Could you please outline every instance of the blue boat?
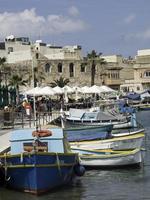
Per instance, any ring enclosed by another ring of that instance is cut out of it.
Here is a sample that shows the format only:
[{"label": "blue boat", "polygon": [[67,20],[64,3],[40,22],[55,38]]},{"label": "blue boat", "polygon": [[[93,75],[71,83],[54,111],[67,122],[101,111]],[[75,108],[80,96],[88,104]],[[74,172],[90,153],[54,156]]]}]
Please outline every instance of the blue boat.
[{"label": "blue boat", "polygon": [[84,168],[79,165],[78,154],[70,152],[67,140],[64,136],[62,128],[52,128],[51,130],[35,131],[33,129],[17,130],[12,132],[10,141],[11,143],[11,152],[0,156],[0,163],[4,170],[5,174],[5,184],[10,188],[27,192],[35,194],[39,194],[44,193],[56,187],[65,185],[71,182],[75,176],[79,175],[80,176],[84,174]]},{"label": "blue boat", "polygon": [[92,139],[90,140],[96,139],[100,139],[109,138],[111,134],[112,128],[113,130],[113,125],[111,124],[107,124],[109,125],[103,125],[87,126],[77,126],[68,128],[64,128],[64,132],[66,133],[67,137],[68,140],[71,141],[76,141],[87,140]]}]

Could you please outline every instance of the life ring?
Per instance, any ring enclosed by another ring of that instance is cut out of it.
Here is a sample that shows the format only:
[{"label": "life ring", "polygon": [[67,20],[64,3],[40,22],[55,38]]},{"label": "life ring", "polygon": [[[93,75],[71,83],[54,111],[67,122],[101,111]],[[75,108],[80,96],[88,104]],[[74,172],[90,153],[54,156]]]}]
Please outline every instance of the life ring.
[{"label": "life ring", "polygon": [[33,137],[45,137],[52,136],[52,131],[48,130],[36,130],[38,131],[33,131],[32,134]]}]

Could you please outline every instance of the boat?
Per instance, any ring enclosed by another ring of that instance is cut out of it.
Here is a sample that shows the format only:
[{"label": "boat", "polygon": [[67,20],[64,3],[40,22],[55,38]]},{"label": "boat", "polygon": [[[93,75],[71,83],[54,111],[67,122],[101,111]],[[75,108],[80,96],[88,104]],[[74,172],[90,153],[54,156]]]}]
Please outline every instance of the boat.
[{"label": "boat", "polygon": [[127,129],[125,132],[123,129],[123,132],[120,128],[120,130],[113,130],[111,133],[111,135],[113,138],[118,137],[127,136],[131,135],[135,135],[139,133],[144,133],[145,131],[145,129],[143,128],[138,128],[134,129]]},{"label": "boat", "polygon": [[150,109],[150,104],[139,104],[138,107],[137,107],[139,111],[149,111]]},{"label": "boat", "polygon": [[64,128],[64,132],[66,133],[67,137],[68,140],[71,141],[85,139],[87,139],[108,138],[111,133],[112,129],[113,129],[113,125],[111,124],[107,124],[109,125],[103,125],[87,126],[79,126],[67,128]]},{"label": "boat", "polygon": [[43,130],[38,130],[30,129],[16,130],[12,131],[10,140],[11,148],[11,152],[0,155],[1,167],[5,173],[5,185],[9,188],[26,192],[34,194],[39,194],[47,192],[52,189],[61,186],[68,184],[77,176],[82,176],[84,173],[84,169],[79,163],[78,153],[72,153],[70,150],[62,129],[57,127],[58,128],[54,128]]},{"label": "boat", "polygon": [[80,163],[86,167],[95,168],[93,167],[110,168],[114,168],[132,166],[140,166],[140,165],[142,161],[142,154],[140,149],[136,149],[125,151],[121,151],[105,150],[94,150],[82,149],[78,148],[73,151],[79,153],[80,159]]},{"label": "boat", "polygon": [[113,129],[130,128],[137,127],[136,117],[135,113],[129,114],[131,115],[124,116],[120,114],[116,115],[112,115],[111,113],[107,113],[99,110],[93,111],[78,109],[71,108],[69,111],[69,115],[65,115],[63,118],[65,126],[65,127],[82,126],[87,126],[104,125],[113,124]]},{"label": "boat", "polygon": [[121,134],[117,137],[113,137],[109,139],[105,139],[87,140],[75,141],[70,142],[71,149],[74,150],[74,148],[91,149],[95,150],[99,149],[104,149],[121,150],[126,150],[138,148],[141,148],[145,135],[144,133],[144,129],[140,129],[142,130],[131,132],[130,133],[132,134],[125,135],[125,133],[123,133],[122,137]]}]

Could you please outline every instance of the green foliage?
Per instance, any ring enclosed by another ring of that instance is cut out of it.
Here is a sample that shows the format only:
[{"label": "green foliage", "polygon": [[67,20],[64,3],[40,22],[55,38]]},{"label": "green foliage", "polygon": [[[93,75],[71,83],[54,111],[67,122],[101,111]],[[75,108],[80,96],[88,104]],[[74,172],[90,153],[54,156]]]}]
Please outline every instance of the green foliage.
[{"label": "green foliage", "polygon": [[10,79],[9,81],[9,85],[7,86],[12,86],[16,88],[17,90],[19,87],[20,86],[26,86],[27,82],[28,81],[21,79],[23,78],[17,75],[13,75]]},{"label": "green foliage", "polygon": [[68,78],[66,79],[62,77],[58,78],[60,79],[54,80],[55,81],[50,83],[51,87],[55,87],[58,86],[62,88],[63,87],[69,83],[70,81]]},{"label": "green foliage", "polygon": [[99,64],[101,68],[101,70],[100,77],[102,72],[103,74],[104,72],[104,68],[102,66],[106,65],[107,62],[106,62],[104,58],[101,57],[102,53],[96,54],[98,53],[94,50],[92,50],[90,54],[89,52],[85,58],[84,57],[84,61],[83,63],[91,67],[91,86],[95,84],[95,77],[96,69],[96,65]]}]

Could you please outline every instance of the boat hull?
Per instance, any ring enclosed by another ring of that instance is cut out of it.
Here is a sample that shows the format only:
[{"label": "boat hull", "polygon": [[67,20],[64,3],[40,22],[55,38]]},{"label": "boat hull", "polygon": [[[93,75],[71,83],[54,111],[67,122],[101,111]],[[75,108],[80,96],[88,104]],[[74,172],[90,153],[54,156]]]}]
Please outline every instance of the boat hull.
[{"label": "boat hull", "polygon": [[113,128],[113,125],[109,124],[110,125],[103,125],[89,126],[73,127],[69,128],[65,128],[64,131],[67,135],[68,140],[71,141],[85,140],[91,138],[89,139],[103,138],[107,138],[110,134]]},{"label": "boat hull", "polygon": [[64,155],[60,153],[30,153],[26,154],[14,155],[5,157],[1,157],[1,159],[4,165],[7,170],[7,186],[10,188],[27,192],[35,194],[39,194],[44,193],[56,187],[61,186],[62,186],[69,183],[75,176],[74,166],[76,166],[77,162],[77,154],[68,154]]},{"label": "boat hull", "polygon": [[123,129],[127,128],[131,128],[135,127],[134,128],[138,126],[133,122],[134,120],[119,122],[119,121],[116,122],[115,120],[115,122],[108,120],[104,122],[99,120],[77,120],[66,118],[65,125],[66,127],[81,126],[96,126],[100,125],[102,126],[109,125],[113,125],[113,129],[119,129],[123,128]]},{"label": "boat hull", "polygon": [[115,154],[111,154],[107,153],[104,155],[92,154],[91,156],[90,154],[88,155],[81,154],[80,156],[81,164],[85,166],[86,167],[120,167],[131,166],[135,165],[139,166],[142,161],[142,157],[141,152],[139,149],[134,149],[136,150],[130,151],[117,153]]},{"label": "boat hull", "polygon": [[141,148],[144,138],[144,133],[140,133],[133,135],[125,136],[109,139],[96,140],[90,141],[72,142],[70,143],[72,151],[74,148],[91,149],[105,149],[122,150],[126,150],[130,149]]}]

